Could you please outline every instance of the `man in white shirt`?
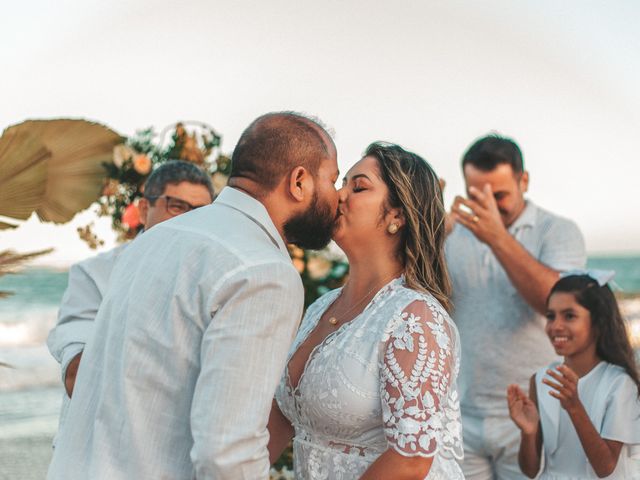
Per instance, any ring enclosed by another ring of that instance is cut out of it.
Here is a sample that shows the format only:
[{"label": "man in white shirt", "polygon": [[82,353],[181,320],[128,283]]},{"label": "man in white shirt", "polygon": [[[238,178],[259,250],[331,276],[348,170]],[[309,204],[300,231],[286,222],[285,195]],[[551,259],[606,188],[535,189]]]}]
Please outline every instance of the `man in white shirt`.
[{"label": "man in white shirt", "polygon": [[[126,243],[113,249],[75,264],[70,268],[67,288],[61,302],[57,324],[50,333],[47,342],[50,352],[62,366],[62,379],[65,389],[59,423],[59,431],[63,428],[70,398],[84,347],[93,330],[95,318],[107,287],[110,275],[120,254],[130,244]],[[152,172],[145,183],[144,197],[139,200],[140,221],[147,231],[157,224],[181,214],[211,203],[214,196],[213,186],[209,175],[202,169],[192,163],[178,160],[173,160],[163,164]]]},{"label": "man in white shirt", "polygon": [[285,242],[294,242],[305,248],[321,248],[329,242],[336,216],[338,172],[335,145],[324,129],[317,122],[293,113],[273,113],[258,118],[243,133],[233,153],[230,182],[213,204],[162,223],[135,240],[120,256],[95,322],[95,332],[85,347],[65,430],[61,432],[48,473],[48,479],[214,479],[218,480],[267,479],[269,470],[267,421],[274,392],[285,363],[287,352],[302,313],[303,289],[299,275],[291,263]]},{"label": "man in white shirt", "polygon": [[464,459],[462,467],[465,478],[475,480],[514,480],[524,478],[517,461],[521,433],[509,418],[506,398],[507,384],[517,383],[527,390],[529,379],[535,370],[549,364],[556,356],[544,330],[545,301],[561,271],[583,267],[586,257],[583,237],[575,223],[538,207],[524,196],[528,189],[529,175],[524,168],[521,151],[513,140],[495,135],[490,135],[476,141],[465,153],[462,164],[468,197],[456,197],[451,213],[456,222],[445,243],[446,257],[453,287],[454,319],[460,333],[462,355],[459,382],[464,444]]}]

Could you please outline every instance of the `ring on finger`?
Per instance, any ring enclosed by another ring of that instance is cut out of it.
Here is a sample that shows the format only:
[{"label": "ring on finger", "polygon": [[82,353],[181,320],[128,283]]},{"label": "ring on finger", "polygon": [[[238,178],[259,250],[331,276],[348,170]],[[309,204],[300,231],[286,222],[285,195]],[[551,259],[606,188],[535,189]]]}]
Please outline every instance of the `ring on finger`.
[{"label": "ring on finger", "polygon": [[474,223],[478,223],[480,219],[477,215],[474,215],[472,218],[472,222]]}]

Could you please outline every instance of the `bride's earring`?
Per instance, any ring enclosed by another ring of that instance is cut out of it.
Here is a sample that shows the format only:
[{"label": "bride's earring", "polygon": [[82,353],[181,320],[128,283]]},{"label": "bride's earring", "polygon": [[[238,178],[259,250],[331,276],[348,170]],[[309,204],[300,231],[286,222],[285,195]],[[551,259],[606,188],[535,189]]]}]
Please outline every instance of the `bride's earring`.
[{"label": "bride's earring", "polygon": [[399,227],[397,224],[393,223],[392,223],[388,226],[387,230],[389,234],[393,234],[392,235],[397,233],[399,229]]}]

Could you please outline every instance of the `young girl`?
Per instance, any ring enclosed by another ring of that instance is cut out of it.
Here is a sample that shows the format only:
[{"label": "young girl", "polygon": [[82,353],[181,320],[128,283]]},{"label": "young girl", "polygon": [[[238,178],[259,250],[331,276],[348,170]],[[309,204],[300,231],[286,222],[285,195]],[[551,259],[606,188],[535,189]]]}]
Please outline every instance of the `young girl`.
[{"label": "young girl", "polygon": [[539,479],[552,480],[578,480],[599,478],[620,479],[640,479],[640,464],[633,458],[640,458],[640,381],[633,353],[618,306],[606,279],[595,280],[600,275],[591,273],[570,275],[560,279],[553,287],[547,301],[547,320],[546,331],[557,354],[564,357],[564,363],[557,362],[537,372],[531,378],[528,398],[517,385],[510,385],[507,392],[510,415],[521,431],[519,461],[522,471],[531,478],[535,477],[541,465],[541,450],[544,445],[544,470]]}]

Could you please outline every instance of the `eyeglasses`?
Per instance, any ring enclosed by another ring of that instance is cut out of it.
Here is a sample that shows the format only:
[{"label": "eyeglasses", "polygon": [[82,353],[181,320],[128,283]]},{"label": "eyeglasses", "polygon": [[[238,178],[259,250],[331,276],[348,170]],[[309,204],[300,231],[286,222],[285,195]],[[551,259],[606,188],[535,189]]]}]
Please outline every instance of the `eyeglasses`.
[{"label": "eyeglasses", "polygon": [[201,207],[205,205],[198,205],[196,206],[178,198],[167,195],[163,195],[159,196],[149,196],[145,197],[153,204],[159,199],[164,198],[165,200],[165,208],[168,213],[176,216]]}]

